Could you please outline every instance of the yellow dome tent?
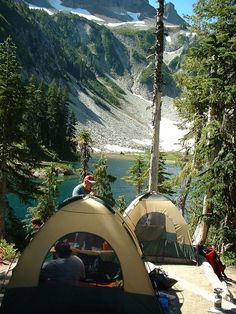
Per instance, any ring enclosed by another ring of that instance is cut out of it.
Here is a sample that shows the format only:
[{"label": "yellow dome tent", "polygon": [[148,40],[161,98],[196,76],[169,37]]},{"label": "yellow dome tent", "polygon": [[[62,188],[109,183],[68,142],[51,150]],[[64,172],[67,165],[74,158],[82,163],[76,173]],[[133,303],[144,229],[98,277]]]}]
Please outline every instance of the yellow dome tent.
[{"label": "yellow dome tent", "polygon": [[[36,314],[51,313],[114,313],[163,313],[157,299],[143,261],[141,257],[141,250],[135,238],[124,225],[123,219],[96,197],[78,197],[68,199],[59,207],[57,212],[47,221],[23,252],[18,262],[4,296],[0,313],[32,313]],[[93,236],[108,242],[112,249],[106,252],[97,247],[92,247],[85,249],[75,247],[74,251],[79,252],[82,259],[87,253],[87,257],[95,256],[107,260],[113,251],[119,263],[120,269],[119,284],[111,288],[106,285],[86,284],[88,285],[72,286],[63,284],[51,285],[40,284],[40,273],[42,265],[49,255],[58,239],[67,238],[71,239],[71,235],[79,235]]]},{"label": "yellow dome tent", "polygon": [[195,260],[194,255],[194,251],[189,233],[189,229],[188,225],[178,209],[169,199],[158,193],[148,193],[138,197],[128,206],[123,215],[126,222],[136,235],[142,247],[146,260],[154,262],[169,263],[177,263],[182,264],[191,263]]}]

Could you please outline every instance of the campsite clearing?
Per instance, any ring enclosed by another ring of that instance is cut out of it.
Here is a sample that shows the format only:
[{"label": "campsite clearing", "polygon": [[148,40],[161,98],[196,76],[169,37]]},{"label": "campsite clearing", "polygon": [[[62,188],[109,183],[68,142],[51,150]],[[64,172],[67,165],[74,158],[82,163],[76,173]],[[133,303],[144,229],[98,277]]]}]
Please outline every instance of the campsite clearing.
[{"label": "campsite clearing", "polygon": [[[180,313],[187,314],[204,314],[214,312],[214,295],[213,291],[215,287],[222,287],[224,291],[222,294],[223,295],[222,304],[222,313],[236,313],[236,267],[226,267],[226,274],[230,280],[227,283],[219,281],[218,277],[214,273],[209,263],[205,261],[201,266],[189,265],[171,265],[167,264],[163,265],[159,265],[168,275],[168,276],[179,281],[173,286],[174,295],[178,298],[180,306]],[[175,314],[178,312],[174,312],[170,310],[171,314]],[[231,299],[231,302],[224,299]]]},{"label": "campsite clearing", "polygon": [[[180,306],[179,311],[170,309],[170,314],[182,313],[185,314],[205,314],[209,313],[213,306],[213,293],[214,285],[220,283],[212,271],[208,269],[208,265],[207,263],[200,266],[186,265],[159,265],[169,276],[178,280],[178,283],[174,285],[173,290],[178,299]],[[235,303],[236,301],[236,267],[226,267],[226,275],[232,280],[227,286]],[[224,308],[224,313],[236,313],[236,306],[228,302],[223,299],[222,304]],[[9,265],[2,265],[0,267],[0,285],[2,285],[2,281],[4,274],[8,271]],[[227,310],[226,307],[231,306],[231,310]],[[11,276],[11,271],[7,274]]]},{"label": "campsite clearing", "polygon": [[189,232],[189,227],[187,223],[176,206],[171,201],[171,200],[161,194],[149,192],[148,193],[138,196],[126,209],[123,214],[126,223],[135,234],[142,246],[143,253],[146,260],[159,263],[188,264],[195,260],[193,247],[191,242],[191,238]]}]

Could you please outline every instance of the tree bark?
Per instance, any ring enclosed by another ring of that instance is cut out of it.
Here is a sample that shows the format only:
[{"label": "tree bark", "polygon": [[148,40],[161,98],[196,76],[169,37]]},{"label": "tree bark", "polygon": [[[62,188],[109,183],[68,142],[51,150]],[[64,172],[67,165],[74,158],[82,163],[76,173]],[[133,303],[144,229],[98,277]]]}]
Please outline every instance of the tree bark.
[{"label": "tree bark", "polygon": [[[213,207],[214,205],[211,199],[212,197],[212,189],[210,186],[204,197],[203,204],[202,214],[202,218],[196,229],[194,233],[193,239],[193,243],[197,245],[200,244],[204,245],[206,241],[210,227],[210,223],[208,218],[210,218],[213,214]],[[214,147],[211,152],[208,159],[208,165],[212,164],[212,163],[217,156],[220,150],[220,146],[210,140],[208,140],[207,146],[208,145],[214,146]],[[215,112],[214,108],[210,107],[208,113],[208,124],[215,120],[219,121],[222,120],[222,115],[220,118],[220,115]],[[211,134],[209,132],[208,137],[209,139],[211,138]]]},{"label": "tree bark", "polygon": [[[184,181],[183,187],[177,200],[177,205],[178,207],[181,211],[183,217],[185,217],[186,204],[189,193],[190,188],[192,181],[192,171],[197,167],[196,156],[196,151],[195,149],[193,156],[191,164],[191,170],[190,175],[187,175]],[[198,131],[195,137],[195,143],[198,143],[200,139],[203,126],[201,122],[201,128],[199,127]]]},{"label": "tree bark", "polygon": [[212,203],[213,202],[209,201],[209,194],[207,194],[204,196],[203,205],[202,216],[203,218],[199,224],[198,224],[194,233],[193,240],[193,244],[196,245],[200,244],[204,245],[206,241],[208,234],[208,230],[209,232],[210,225],[206,218],[211,215],[212,215]]},{"label": "tree bark", "polygon": [[192,181],[192,177],[188,177],[185,182],[185,185],[182,191],[181,191],[176,203],[177,203],[177,206],[180,210],[183,217],[185,217],[186,203],[189,192],[189,188]]},{"label": "tree bark", "polygon": [[163,57],[164,25],[163,21],[164,9],[164,0],[158,0],[159,6],[157,10],[156,33],[155,58],[154,84],[153,101],[153,119],[152,142],[149,178],[149,192],[158,192],[158,186],[159,156],[160,127],[161,113],[161,107],[162,85],[162,69]]}]

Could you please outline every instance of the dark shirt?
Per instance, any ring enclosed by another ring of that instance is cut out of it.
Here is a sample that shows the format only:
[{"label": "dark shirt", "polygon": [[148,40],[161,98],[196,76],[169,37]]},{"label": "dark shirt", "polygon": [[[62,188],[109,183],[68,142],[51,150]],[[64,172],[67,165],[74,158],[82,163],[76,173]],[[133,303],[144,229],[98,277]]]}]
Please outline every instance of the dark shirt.
[{"label": "dark shirt", "polygon": [[85,195],[89,194],[91,191],[86,189],[85,188],[83,184],[80,184],[78,185],[73,189],[72,196]]},{"label": "dark shirt", "polygon": [[79,257],[72,255],[70,257],[66,258],[58,258],[54,260],[44,263],[41,271],[40,278],[41,282],[50,282],[52,281],[57,282],[61,282],[73,285],[78,285],[80,279],[85,278],[85,269],[84,265],[82,261]]}]

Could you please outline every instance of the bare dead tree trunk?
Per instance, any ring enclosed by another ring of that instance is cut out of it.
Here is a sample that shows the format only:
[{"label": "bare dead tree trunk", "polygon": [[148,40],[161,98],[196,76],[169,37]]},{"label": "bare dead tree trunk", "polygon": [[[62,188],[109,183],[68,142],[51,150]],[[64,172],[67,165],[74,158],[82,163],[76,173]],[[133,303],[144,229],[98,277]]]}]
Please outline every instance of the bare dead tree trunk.
[{"label": "bare dead tree trunk", "polygon": [[[196,153],[196,149],[193,154],[193,156],[191,164],[191,169],[189,174],[185,176],[185,178],[183,186],[179,196],[177,200],[177,206],[181,211],[183,217],[185,217],[186,205],[187,199],[189,194],[190,188],[192,181],[192,173],[195,168],[199,166],[197,164]],[[198,124],[198,130],[194,140],[195,143],[198,143],[201,137],[202,130],[203,126],[203,122],[200,120]]]},{"label": "bare dead tree trunk", "polygon": [[[193,239],[193,243],[196,244],[202,244],[204,245],[206,241],[210,227],[210,222],[209,218],[211,218],[213,214],[213,207],[214,205],[212,201],[212,193],[213,193],[211,188],[210,187],[204,196],[202,214],[202,218],[197,227],[194,233]],[[210,165],[214,160],[218,154],[220,150],[220,146],[217,145],[210,140],[211,136],[210,132],[208,135],[208,145],[214,146],[214,148],[211,153],[208,159],[208,163],[206,164]],[[216,114],[216,113],[212,107],[210,107],[208,113],[208,124],[210,124],[213,120],[217,119],[219,121],[222,117]]]},{"label": "bare dead tree trunk", "polygon": [[203,205],[202,216],[203,218],[200,223],[197,227],[194,237],[194,244],[205,244],[210,226],[209,222],[207,221],[207,217],[212,215],[212,202],[210,201],[210,197],[209,193],[204,196]]},{"label": "bare dead tree trunk", "polygon": [[154,83],[153,102],[153,126],[152,143],[150,164],[149,181],[149,192],[158,192],[158,185],[159,155],[160,130],[161,110],[161,104],[162,86],[163,80],[162,75],[163,53],[164,31],[164,25],[163,21],[164,11],[164,0],[158,0],[159,5],[157,10],[156,31],[155,59]]},{"label": "bare dead tree trunk", "polygon": [[185,185],[178,198],[176,204],[177,206],[180,210],[183,217],[185,217],[186,205],[187,198],[189,193],[189,188],[192,181],[192,177],[188,177],[185,182]]}]

